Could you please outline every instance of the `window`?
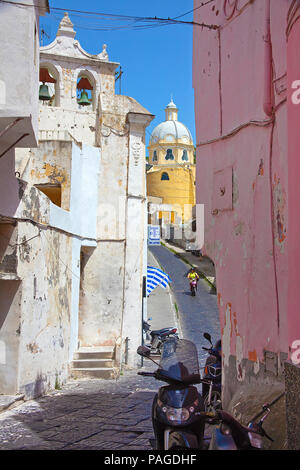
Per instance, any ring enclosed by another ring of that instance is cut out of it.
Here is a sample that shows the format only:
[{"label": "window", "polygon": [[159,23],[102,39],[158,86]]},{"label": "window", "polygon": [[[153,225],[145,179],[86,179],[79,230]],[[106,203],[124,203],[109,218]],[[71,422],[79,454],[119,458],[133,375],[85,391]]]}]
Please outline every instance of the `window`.
[{"label": "window", "polygon": [[153,156],[152,161],[157,161],[158,160],[157,156],[157,152],[156,149],[153,153]]},{"label": "window", "polygon": [[42,192],[56,205],[60,207],[62,207],[62,189],[60,184],[36,184],[35,186]]},{"label": "window", "polygon": [[182,157],[182,161],[188,161],[188,158],[187,151],[185,148],[183,151]]},{"label": "window", "polygon": [[163,174],[162,172],[161,180],[169,180],[169,176],[168,173],[164,172]]},{"label": "window", "polygon": [[172,149],[167,149],[167,153],[165,157],[166,160],[174,160],[174,156],[172,152]]}]

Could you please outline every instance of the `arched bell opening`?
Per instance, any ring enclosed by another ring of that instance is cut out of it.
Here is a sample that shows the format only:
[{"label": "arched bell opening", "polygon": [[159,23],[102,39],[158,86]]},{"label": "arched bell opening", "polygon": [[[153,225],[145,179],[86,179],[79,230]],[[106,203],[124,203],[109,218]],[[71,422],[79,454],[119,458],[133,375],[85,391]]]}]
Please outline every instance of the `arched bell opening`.
[{"label": "arched bell opening", "polygon": [[88,110],[94,110],[94,101],[95,103],[94,97],[95,93],[92,79],[85,73],[83,72],[78,75],[76,92],[77,98],[77,102],[80,109],[86,108]]},{"label": "arched bell opening", "polygon": [[54,70],[50,69],[47,65],[41,65],[39,75],[39,99],[41,103],[45,106],[59,106],[59,86],[58,73]]}]

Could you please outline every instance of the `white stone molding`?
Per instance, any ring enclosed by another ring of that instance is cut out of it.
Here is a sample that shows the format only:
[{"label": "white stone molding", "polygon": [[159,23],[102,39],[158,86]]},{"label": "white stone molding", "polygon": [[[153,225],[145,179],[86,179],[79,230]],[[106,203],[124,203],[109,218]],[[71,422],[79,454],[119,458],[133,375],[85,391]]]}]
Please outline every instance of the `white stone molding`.
[{"label": "white stone molding", "polygon": [[98,56],[101,60],[108,61],[109,59],[107,52],[107,45],[105,44],[103,44],[102,48],[103,48],[101,53],[99,54],[98,55]]},{"label": "white stone molding", "polygon": [[[109,62],[108,58],[107,49],[107,45],[103,44],[101,53],[95,55],[89,53],[82,48],[79,41],[74,39],[77,31],[74,31],[72,23],[66,11],[65,15],[60,23],[55,40],[48,45],[40,47],[41,54],[48,54],[60,56],[64,56],[70,58],[85,59],[90,59],[99,63],[104,62]],[[117,66],[120,64],[116,64],[116,68]]]}]

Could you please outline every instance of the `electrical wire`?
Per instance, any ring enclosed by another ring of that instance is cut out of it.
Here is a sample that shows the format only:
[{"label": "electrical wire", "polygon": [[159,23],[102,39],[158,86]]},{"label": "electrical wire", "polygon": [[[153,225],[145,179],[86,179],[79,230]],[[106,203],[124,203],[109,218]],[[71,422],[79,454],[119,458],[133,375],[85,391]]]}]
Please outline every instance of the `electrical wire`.
[{"label": "electrical wire", "polygon": [[[16,243],[10,244],[12,243],[7,243],[7,246],[12,247],[20,246],[26,244],[30,241],[40,236],[40,230],[39,233],[36,235],[30,238],[25,240],[20,243]],[[12,239],[0,233],[0,237],[9,241]]]},{"label": "electrical wire", "polygon": [[[184,21],[176,19],[168,18],[150,17],[142,17],[130,15],[124,15],[108,13],[87,11],[83,10],[79,10],[63,8],[59,7],[51,7],[50,16],[52,11],[56,12],[67,11],[73,15],[81,15],[81,17],[87,16],[91,16],[113,20],[118,20],[120,21],[129,20],[137,22],[143,22],[147,24],[131,26],[133,25],[125,25],[122,29],[148,29],[153,27],[164,26],[174,24],[182,24],[199,26],[204,27],[211,29],[216,29],[219,27],[216,25],[208,25],[204,23],[199,23],[192,21]],[[27,7],[31,7],[35,8],[34,4],[29,5],[21,2],[15,2],[8,0],[0,0],[0,3],[9,4],[15,6]],[[101,30],[108,30],[112,31],[112,30],[116,29],[116,26],[106,26],[105,29],[97,27],[98,28],[90,28],[88,29]],[[38,7],[44,9],[48,11],[47,7]],[[81,26],[82,29],[85,28]]]},{"label": "electrical wire", "polygon": [[176,19],[177,19],[187,15],[188,14],[193,12],[215,1],[216,0],[209,0],[206,2],[202,2],[201,5],[180,15],[176,17],[173,18]]}]

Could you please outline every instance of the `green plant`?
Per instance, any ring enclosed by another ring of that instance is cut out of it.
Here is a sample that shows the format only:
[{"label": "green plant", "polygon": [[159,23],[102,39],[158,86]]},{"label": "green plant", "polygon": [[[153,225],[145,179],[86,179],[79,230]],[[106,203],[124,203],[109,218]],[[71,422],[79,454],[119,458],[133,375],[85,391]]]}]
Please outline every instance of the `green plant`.
[{"label": "green plant", "polygon": [[56,375],[55,385],[55,389],[57,390],[61,390],[61,387],[58,379],[58,375]]}]

